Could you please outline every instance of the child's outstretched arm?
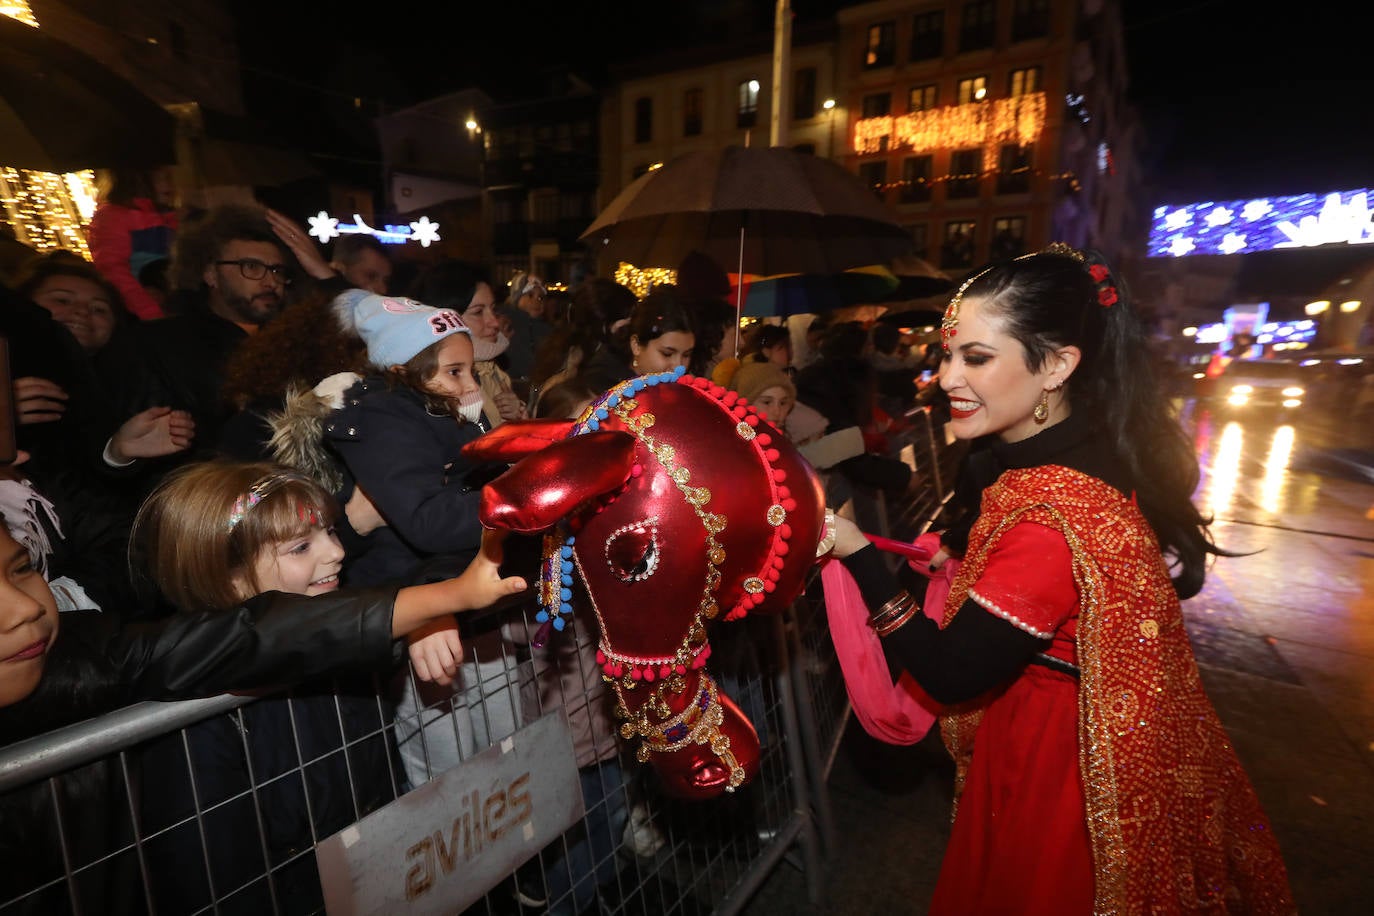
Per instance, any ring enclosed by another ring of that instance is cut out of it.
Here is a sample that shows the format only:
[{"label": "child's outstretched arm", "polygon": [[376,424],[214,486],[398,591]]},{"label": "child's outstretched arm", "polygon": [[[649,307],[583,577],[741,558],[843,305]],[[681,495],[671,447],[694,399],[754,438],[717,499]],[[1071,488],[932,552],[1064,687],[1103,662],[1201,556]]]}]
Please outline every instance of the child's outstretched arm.
[{"label": "child's outstretched arm", "polygon": [[392,621],[393,637],[407,635],[425,623],[445,615],[484,608],[524,590],[528,586],[522,577],[502,577],[499,568],[503,555],[504,530],[483,529],[481,550],[462,574],[455,579],[402,588],[396,596]]}]

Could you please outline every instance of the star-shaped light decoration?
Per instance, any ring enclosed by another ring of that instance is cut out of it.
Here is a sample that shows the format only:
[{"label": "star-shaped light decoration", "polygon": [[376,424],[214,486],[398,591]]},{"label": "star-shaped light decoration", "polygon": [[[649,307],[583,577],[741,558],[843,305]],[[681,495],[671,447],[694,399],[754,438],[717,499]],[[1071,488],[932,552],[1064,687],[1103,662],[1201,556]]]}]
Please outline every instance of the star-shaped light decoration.
[{"label": "star-shaped light decoration", "polygon": [[1165,224],[1167,229],[1172,230],[1182,229],[1192,224],[1192,213],[1186,208],[1181,208],[1168,214]]},{"label": "star-shaped light decoration", "polygon": [[315,216],[307,218],[310,225],[308,234],[316,238],[323,244],[341,235],[338,229],[338,219],[330,216],[327,212],[322,210]]},{"label": "star-shaped light decoration", "polygon": [[1252,200],[1246,203],[1242,211],[1242,218],[1250,222],[1254,222],[1263,218],[1272,212],[1273,208],[1269,201],[1261,198]]},{"label": "star-shaped light decoration", "polygon": [[1173,238],[1168,246],[1168,250],[1171,255],[1178,257],[1186,255],[1193,251],[1196,245],[1193,239],[1182,235],[1178,235]]},{"label": "star-shaped light decoration", "polygon": [[1218,246],[1219,250],[1225,254],[1232,254],[1247,248],[1246,236],[1238,233],[1231,232],[1226,234]]},{"label": "star-shaped light decoration", "polygon": [[1218,205],[1206,215],[1205,220],[1206,224],[1212,228],[1217,228],[1226,225],[1234,219],[1234,212],[1222,205]]},{"label": "star-shaped light decoration", "polygon": [[427,248],[431,244],[440,240],[438,223],[431,222],[427,216],[423,216],[418,220],[409,224],[412,231],[411,239],[418,242],[423,247]]}]

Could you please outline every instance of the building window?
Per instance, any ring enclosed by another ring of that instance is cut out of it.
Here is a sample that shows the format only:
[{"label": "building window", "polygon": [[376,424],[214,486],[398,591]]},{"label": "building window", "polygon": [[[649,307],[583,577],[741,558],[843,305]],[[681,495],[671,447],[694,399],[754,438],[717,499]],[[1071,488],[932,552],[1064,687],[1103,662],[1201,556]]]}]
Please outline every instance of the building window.
[{"label": "building window", "polygon": [[739,83],[737,94],[737,128],[749,128],[755,125],[757,118],[760,84],[757,79],[749,79]]},{"label": "building window", "polygon": [[1014,98],[1032,93],[1039,92],[1042,87],[1042,77],[1043,71],[1040,66],[1011,70],[1008,83],[1008,97]]},{"label": "building window", "polygon": [[947,199],[970,199],[978,196],[981,173],[982,153],[980,149],[955,150],[951,156],[951,164],[947,190]]},{"label": "building window", "polygon": [[1049,9],[1049,0],[1013,0],[1011,40],[1017,42],[1035,38],[1047,37],[1049,33],[1050,14]]},{"label": "building window", "polygon": [[999,165],[996,187],[997,194],[1012,194],[1029,192],[1030,188],[1032,146],[1002,145],[999,155]]},{"label": "building window", "polygon": [[944,11],[940,10],[918,14],[913,17],[910,51],[910,61],[913,62],[936,59],[943,55],[944,20]]},{"label": "building window", "polygon": [[993,223],[993,235],[990,245],[989,260],[1002,260],[1017,257],[1026,253],[1025,230],[1026,221],[1023,216],[996,218]]},{"label": "building window", "polygon": [[641,97],[635,100],[634,111],[634,143],[649,143],[652,138],[652,100],[647,97]]},{"label": "building window", "polygon": [[814,118],[817,112],[817,69],[812,67],[798,69],[794,74],[793,97],[793,119],[798,120],[808,120]]},{"label": "building window", "polygon": [[982,75],[961,80],[958,82],[957,104],[962,105],[985,100],[987,96],[987,75]]},{"label": "building window", "polygon": [[863,61],[863,70],[894,66],[895,61],[895,22],[889,21],[870,26],[867,35],[867,41]]},{"label": "building window", "polygon": [[964,52],[990,48],[994,45],[996,34],[996,0],[969,0],[963,6],[961,21],[960,40],[960,51]]},{"label": "building window", "polygon": [[704,90],[698,88],[685,90],[683,101],[683,136],[688,137],[699,136],[703,131]]},{"label": "building window", "polygon": [[867,118],[887,116],[891,111],[891,94],[886,92],[864,95],[862,103],[862,117]]},{"label": "building window", "polygon": [[938,88],[936,83],[913,87],[909,92],[908,105],[908,112],[916,112],[934,109],[938,102]]},{"label": "building window", "polygon": [[880,199],[884,198],[887,179],[887,163],[885,159],[859,163],[858,176],[866,185],[873,189]]},{"label": "building window", "polygon": [[974,261],[974,241],[976,225],[974,221],[952,221],[946,224],[944,236],[941,246],[940,265],[942,269],[972,268]]},{"label": "building window", "polygon": [[928,251],[929,243],[929,226],[923,222],[906,227],[912,239],[915,254],[924,260]]},{"label": "building window", "polygon": [[931,201],[932,156],[928,155],[906,157],[903,161],[902,184],[899,198],[901,203],[923,203]]}]

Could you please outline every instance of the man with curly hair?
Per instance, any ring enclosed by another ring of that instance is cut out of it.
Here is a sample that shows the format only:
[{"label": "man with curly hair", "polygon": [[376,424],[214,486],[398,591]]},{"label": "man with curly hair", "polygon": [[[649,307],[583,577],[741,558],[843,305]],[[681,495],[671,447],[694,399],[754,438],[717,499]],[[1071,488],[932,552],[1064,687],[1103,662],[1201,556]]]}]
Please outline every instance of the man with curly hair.
[{"label": "man with curly hair", "polygon": [[[239,345],[282,310],[297,264],[279,230],[268,218],[268,211],[257,205],[227,204],[212,209],[181,227],[173,248],[170,275],[174,293],[168,303],[170,317],[134,324],[118,333],[108,346],[107,375],[117,388],[113,395],[129,415],[151,405],[168,405],[191,412],[195,422],[194,446],[159,469],[206,456],[216,445],[220,428],[233,410],[221,395],[226,362]],[[161,477],[159,472],[142,479]]]}]

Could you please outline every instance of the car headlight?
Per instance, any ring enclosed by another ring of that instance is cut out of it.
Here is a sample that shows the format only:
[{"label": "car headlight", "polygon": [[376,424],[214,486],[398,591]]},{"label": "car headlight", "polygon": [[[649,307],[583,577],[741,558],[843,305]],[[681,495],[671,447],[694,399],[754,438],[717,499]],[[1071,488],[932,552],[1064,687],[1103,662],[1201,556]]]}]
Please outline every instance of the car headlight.
[{"label": "car headlight", "polygon": [[1246,384],[1233,385],[1230,392],[1234,395],[1247,396],[1253,392],[1253,386]]},{"label": "car headlight", "polygon": [[1283,389],[1281,393],[1284,398],[1297,398],[1302,396],[1305,392],[1303,388],[1298,386],[1291,386]]}]

